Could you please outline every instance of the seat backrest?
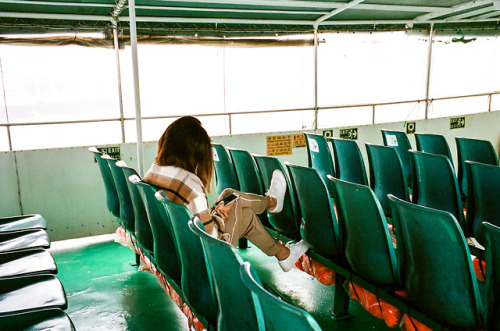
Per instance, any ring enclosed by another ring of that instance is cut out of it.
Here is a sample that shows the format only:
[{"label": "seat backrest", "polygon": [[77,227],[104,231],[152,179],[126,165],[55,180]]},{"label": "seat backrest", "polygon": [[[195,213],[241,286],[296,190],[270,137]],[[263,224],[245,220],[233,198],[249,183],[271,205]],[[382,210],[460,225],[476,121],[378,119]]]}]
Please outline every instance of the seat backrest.
[{"label": "seat backrest", "polygon": [[329,177],[335,185],[334,198],[337,204],[337,210],[343,210],[339,215],[339,224],[343,223],[345,228],[344,241],[346,259],[352,269],[363,278],[378,285],[385,286],[397,286],[398,282],[397,273],[396,257],[393,244],[388,229],[388,225],[380,204],[369,186],[352,183]]},{"label": "seat backrest", "polygon": [[219,309],[218,314],[217,330],[221,331],[238,330],[261,330],[263,327],[258,325],[263,323],[258,321],[251,292],[244,284],[240,275],[240,269],[243,262],[235,248],[229,244],[211,236],[206,233],[200,220],[196,217],[188,223],[190,230],[201,238],[204,249],[206,253],[214,281]]},{"label": "seat backrest", "polygon": [[453,167],[448,157],[441,155],[415,151],[410,151],[413,169],[413,189],[412,202],[424,206],[435,209],[447,211],[453,214],[458,221],[465,234],[467,235],[461,198],[458,184]]},{"label": "seat backrest", "polygon": [[463,197],[467,198],[467,181],[465,167],[465,161],[473,161],[485,164],[498,165],[498,158],[491,142],[487,140],[482,140],[469,138],[457,137],[456,136],[457,156],[458,178],[459,184]]},{"label": "seat backrest", "polygon": [[239,184],[231,157],[228,151],[224,146],[220,144],[212,143],[212,147],[214,163],[215,167],[216,185],[218,194],[220,194],[224,189],[229,188],[239,190]]},{"label": "seat backrest", "polygon": [[132,176],[136,176],[139,181],[141,179],[135,169],[128,167],[123,161],[119,161],[115,164],[121,168],[125,177],[133,207],[135,218],[135,236],[139,246],[150,254],[154,254],[154,248],[152,231],[144,204],[144,203],[136,185],[128,179]]},{"label": "seat backrest", "polygon": [[500,330],[500,227],[494,225],[490,223],[486,222],[482,225],[484,227],[485,247],[486,275],[486,288],[485,317],[485,325],[484,330]]},{"label": "seat backrest", "polygon": [[120,218],[122,225],[127,231],[131,233],[135,233],[135,219],[133,207],[129,191],[126,182],[122,169],[116,166],[117,160],[113,158],[108,155],[103,155],[101,158],[105,159],[111,171],[112,176],[114,181],[118,196],[120,204]]},{"label": "seat backrest", "polygon": [[289,164],[286,164],[291,176],[291,181],[298,198],[301,216],[301,224],[300,229],[301,237],[309,244],[310,248],[325,257],[335,261],[343,257],[337,221],[333,209],[333,202],[325,185],[316,169]]},{"label": "seat backrest", "polygon": [[345,139],[331,138],[331,143],[333,150],[334,160],[336,172],[335,177],[342,180],[368,186],[368,183],[364,161],[357,143],[353,140]]},{"label": "seat backrest", "polygon": [[413,204],[397,198],[391,195],[389,198],[393,209],[393,217],[396,233],[398,248],[396,252],[399,262],[402,284],[408,293],[409,301],[418,309],[429,316],[453,329],[461,328],[468,329],[478,329],[482,328],[483,308],[477,282],[465,237],[456,219],[451,213]]},{"label": "seat backrest", "polygon": [[254,156],[254,158],[258,167],[263,186],[266,192],[269,188],[273,172],[276,170],[280,170],[284,175],[287,182],[287,188],[284,199],[283,208],[280,213],[274,213],[268,212],[268,219],[272,226],[279,232],[291,239],[300,240],[300,219],[295,198],[296,198],[295,192],[287,173],[278,159],[274,157],[260,156]]},{"label": "seat backrest", "polygon": [[405,132],[401,131],[390,130],[382,129],[381,131],[383,139],[384,146],[394,147],[397,151],[400,157],[403,171],[408,185],[411,185],[411,164],[410,157],[408,152],[412,147],[408,138]]},{"label": "seat backrest", "polygon": [[237,149],[227,148],[231,156],[238,181],[239,185],[239,190],[243,192],[257,194],[262,195],[264,194],[260,176],[260,174],[258,171],[257,166],[252,156],[248,151]]},{"label": "seat backrest", "polygon": [[[256,194],[260,195],[264,194],[261,177],[254,159],[248,151],[230,148],[227,148],[233,161],[235,172],[236,173],[239,185],[239,190],[243,192]],[[262,213],[257,216],[266,227],[272,227],[269,221],[266,213]]]},{"label": "seat backrest", "polygon": [[453,164],[453,161],[450,149],[446,139],[443,135],[428,133],[415,133],[414,136],[415,136],[416,146],[417,150],[423,152],[441,155],[443,155],[449,158],[451,163]]},{"label": "seat backrest", "polygon": [[262,315],[265,326],[265,330],[295,330],[299,331],[312,330],[320,331],[321,328],[313,317],[307,312],[295,306],[290,304],[267,291],[263,286],[258,275],[249,262],[244,262],[240,268],[241,277],[246,287],[251,291],[254,300],[256,312]]},{"label": "seat backrest", "polygon": [[98,148],[92,147],[88,150],[93,153],[95,159],[99,167],[102,179],[103,179],[106,195],[107,208],[115,217],[120,218],[120,203],[117,192],[115,184],[112,176],[111,171],[105,159],[101,159],[102,153],[96,149]]},{"label": "seat backrest", "polygon": [[327,175],[335,176],[335,172],[332,158],[328,144],[326,140],[322,135],[310,133],[304,133],[306,139],[306,143],[308,154],[308,166],[317,170],[321,178],[329,190],[329,194],[332,184],[327,180]]},{"label": "seat backrest", "polygon": [[161,201],[167,210],[175,236],[179,255],[181,260],[182,268],[181,284],[183,293],[189,305],[199,314],[209,322],[212,326],[216,326],[217,316],[217,304],[212,277],[200,238],[191,231],[188,226],[188,222],[192,218],[192,214],[185,206],[169,201],[166,193],[159,190],[156,194],[157,199]]},{"label": "seat backrest", "polygon": [[156,189],[151,185],[142,181],[138,178],[132,176],[131,180],[137,187],[140,193],[144,203],[151,227],[154,245],[154,255],[157,267],[164,275],[173,280],[178,287],[181,287],[181,278],[182,268],[180,259],[176,245],[177,245],[171,222],[162,203],[155,197]]},{"label": "seat backrest", "polygon": [[478,242],[484,245],[484,237],[482,223],[488,222],[496,226],[500,226],[500,205],[499,201],[500,193],[500,167],[466,160],[465,165],[467,174],[468,188],[467,211],[467,227],[470,235],[475,237]]},{"label": "seat backrest", "polygon": [[406,178],[403,173],[400,157],[395,148],[377,145],[365,144],[369,163],[370,182],[370,186],[377,197],[381,205],[386,216],[391,216],[391,211],[390,204],[387,195],[392,194],[404,200],[409,201],[408,186],[406,182]]}]

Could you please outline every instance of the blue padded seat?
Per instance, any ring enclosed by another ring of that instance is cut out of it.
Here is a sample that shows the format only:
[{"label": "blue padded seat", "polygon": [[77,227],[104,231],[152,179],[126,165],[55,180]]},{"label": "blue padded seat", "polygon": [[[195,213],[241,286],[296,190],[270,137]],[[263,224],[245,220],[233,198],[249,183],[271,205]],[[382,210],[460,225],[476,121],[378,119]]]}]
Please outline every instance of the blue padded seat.
[{"label": "blue padded seat", "polygon": [[48,236],[45,230],[37,229],[33,229],[31,230],[27,230],[12,232],[8,232],[0,233],[0,253],[26,249],[33,248],[50,248],[50,241]]},{"label": "blue padded seat", "polygon": [[7,217],[0,217],[0,232],[11,231],[23,230],[28,229],[47,229],[47,223],[45,219],[41,215],[37,214],[33,214],[31,215],[22,215]]},{"label": "blue padded seat", "polygon": [[19,276],[25,275],[46,273],[53,274],[57,274],[57,266],[54,259],[48,250],[44,249],[29,249],[25,250],[21,250],[12,252],[0,253],[0,278]]},{"label": "blue padded seat", "polygon": [[34,331],[38,330],[63,331],[74,331],[75,329],[74,325],[69,316],[65,312],[58,308],[50,308],[33,311],[20,313],[14,313],[0,317],[0,324],[4,330],[27,330]]},{"label": "blue padded seat", "polygon": [[259,169],[261,179],[265,192],[269,189],[270,184],[273,172],[276,170],[280,170],[284,175],[287,183],[287,188],[284,199],[282,212],[278,213],[272,213],[268,211],[268,219],[272,226],[280,233],[291,239],[299,241],[301,237],[299,229],[300,229],[300,220],[298,208],[296,201],[296,194],[288,175],[278,158],[273,157],[261,156],[253,155]]},{"label": "blue padded seat", "polygon": [[67,304],[66,295],[63,287],[58,278],[53,275],[33,275],[26,276],[0,279],[0,317],[7,314],[27,312],[48,308],[54,308],[67,309]]}]

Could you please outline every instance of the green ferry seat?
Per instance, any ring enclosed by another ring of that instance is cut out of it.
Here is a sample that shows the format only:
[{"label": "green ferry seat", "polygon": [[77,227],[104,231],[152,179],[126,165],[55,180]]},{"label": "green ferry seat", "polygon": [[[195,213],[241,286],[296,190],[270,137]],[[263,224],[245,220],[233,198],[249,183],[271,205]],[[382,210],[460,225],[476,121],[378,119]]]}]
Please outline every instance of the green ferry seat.
[{"label": "green ferry seat", "polygon": [[66,294],[62,285],[58,278],[53,275],[32,275],[30,276],[24,276],[0,279],[0,317],[4,316],[8,314],[26,312],[38,310],[46,308],[59,308],[63,310],[67,308],[67,303]]},{"label": "green ferry seat", "polygon": [[391,210],[389,201],[387,197],[388,194],[392,194],[406,201],[410,201],[407,182],[403,170],[400,155],[395,148],[391,147],[370,144],[365,143],[369,164],[370,182],[370,186],[377,197],[381,205],[386,216],[391,217]]},{"label": "green ferry seat", "polygon": [[158,191],[151,185],[142,181],[137,176],[133,176],[130,179],[137,187],[142,197],[152,231],[154,247],[154,258],[156,266],[161,273],[169,280],[173,281],[175,286],[181,288],[181,281],[182,267],[174,234],[171,222],[167,213],[162,203],[156,198],[155,193]]},{"label": "green ferry seat", "polygon": [[231,245],[207,234],[199,218],[195,217],[187,223],[191,231],[201,238],[202,244],[206,253],[209,266],[213,277],[218,305],[217,331],[246,330],[259,330],[263,327],[259,323],[257,314],[254,308],[254,302],[250,291],[243,282],[240,275],[240,269],[243,262],[236,249]]},{"label": "green ferry seat", "polygon": [[217,301],[215,295],[215,290],[212,277],[200,238],[189,229],[188,223],[192,217],[191,212],[184,206],[170,201],[163,191],[158,191],[156,194],[157,199],[163,202],[170,218],[176,241],[182,267],[181,285],[184,296],[189,306],[193,308],[196,316],[200,318],[199,313],[214,329],[217,324]]},{"label": "green ferry seat", "polygon": [[313,168],[304,167],[287,163],[286,164],[291,175],[291,181],[297,196],[300,208],[301,218],[301,223],[300,230],[301,236],[314,251],[326,258],[336,261],[343,257],[342,245],[341,244],[337,222],[333,208],[333,202],[319,172]]},{"label": "green ferry seat", "polygon": [[407,185],[411,185],[412,172],[410,159],[409,152],[412,148],[408,137],[405,132],[401,131],[382,129],[381,131],[383,139],[384,146],[389,146],[395,148],[400,158],[402,166],[404,177],[405,175]]},{"label": "green ferry seat", "polygon": [[88,150],[93,153],[94,159],[97,163],[100,171],[102,180],[103,180],[106,194],[106,201],[108,210],[117,218],[119,222],[120,212],[120,204],[115,184],[107,161],[101,158],[103,154],[94,147],[92,147]]},{"label": "green ferry seat", "polygon": [[45,273],[50,274],[57,274],[57,266],[55,261],[51,254],[48,250],[35,248],[36,249],[31,249],[0,253],[0,279],[2,278],[20,276]]},{"label": "green ferry seat", "polygon": [[216,184],[218,194],[222,193],[223,189],[229,188],[237,190],[241,190],[238,181],[238,180],[234,166],[231,156],[228,151],[224,146],[220,144],[212,143],[214,163],[215,168]]},{"label": "green ferry seat", "polygon": [[0,317],[0,326],[5,330],[21,330],[40,331],[44,330],[59,331],[72,331],[76,330],[72,321],[68,315],[62,310],[58,308],[51,308],[47,309],[43,309],[34,311],[19,313],[15,313]]},{"label": "green ferry seat", "polygon": [[258,275],[249,262],[244,262],[241,267],[240,271],[243,282],[251,292],[253,297],[255,309],[259,318],[264,321],[264,326],[260,330],[283,330],[306,331],[306,330],[321,331],[321,328],[313,317],[307,312],[286,302],[272,294],[264,288]]},{"label": "green ferry seat", "polygon": [[484,330],[487,331],[500,330],[500,227],[487,222],[482,225],[484,227],[485,249],[486,273],[486,292],[485,315],[485,323]]},{"label": "green ferry seat", "polygon": [[482,246],[485,242],[482,223],[487,222],[500,227],[500,205],[499,201],[500,193],[500,166],[489,165],[471,161],[466,161],[465,166],[467,175],[468,187],[467,212],[467,227],[470,235],[474,237]]},{"label": "green ferry seat", "polygon": [[335,186],[334,198],[337,203],[337,210],[341,209],[339,216],[339,224],[344,224],[341,228],[345,228],[344,241],[346,259],[351,269],[364,279],[374,284],[391,288],[398,288],[399,282],[396,257],[394,247],[390,236],[386,219],[381,206],[373,191],[368,186],[352,183],[329,177]]},{"label": "green ferry seat", "polygon": [[115,185],[120,205],[120,218],[122,227],[133,237],[135,243],[135,219],[133,207],[128,187],[126,182],[127,182],[122,169],[116,165],[117,161],[116,159],[112,158],[108,155],[103,155],[101,158],[105,159],[110,169]]},{"label": "green ferry seat", "polygon": [[422,152],[435,154],[442,155],[448,157],[453,166],[453,161],[450,149],[448,143],[446,139],[443,135],[428,133],[417,133],[417,132],[413,135],[415,136],[416,146],[417,150]]},{"label": "green ferry seat", "polygon": [[312,133],[304,133],[306,140],[306,144],[308,155],[308,166],[317,170],[319,174],[321,179],[325,184],[328,189],[330,195],[332,183],[327,179],[327,175],[336,176],[332,157],[326,138],[321,135]]},{"label": "green ferry seat", "polygon": [[456,137],[457,154],[458,180],[462,194],[462,198],[465,200],[468,196],[467,185],[467,176],[465,168],[465,161],[471,161],[498,166],[498,158],[495,150],[491,142],[487,140],[473,139],[472,138]]},{"label": "green ferry seat", "polygon": [[0,217],[0,232],[11,231],[23,230],[28,229],[47,229],[47,223],[45,219],[41,215],[37,214],[32,214],[30,215],[21,215],[6,217]]},{"label": "green ferry seat", "polygon": [[[243,192],[256,194],[260,195],[264,195],[264,189],[262,185],[261,177],[254,159],[248,151],[237,149],[227,148],[233,161],[235,171],[239,185],[239,190]],[[268,219],[267,213],[263,213],[258,216],[264,226],[273,228]]]},{"label": "green ferry seat", "polygon": [[368,186],[368,181],[364,161],[358,145],[356,141],[347,139],[331,138],[330,142],[332,146],[334,158],[333,157],[336,173],[334,177],[342,180]]},{"label": "green ferry seat", "polygon": [[453,330],[460,329],[478,330],[483,327],[483,307],[476,277],[474,273],[470,252],[463,233],[458,222],[452,214],[448,212],[429,208],[404,201],[391,195],[390,199],[392,207],[398,247],[396,251],[399,264],[399,271],[403,287],[407,290],[409,303],[418,310]]},{"label": "green ferry seat", "polygon": [[0,232],[0,253],[6,252],[10,252],[19,250],[23,250],[33,248],[50,248],[50,241],[48,236],[45,230],[39,229],[30,229],[28,230],[17,231],[11,232]]},{"label": "green ferry seat", "polygon": [[263,186],[266,192],[269,188],[273,172],[278,169],[284,174],[287,184],[287,188],[284,199],[283,208],[280,213],[274,213],[268,212],[268,219],[272,226],[280,233],[293,240],[300,240],[301,236],[299,231],[300,227],[300,220],[296,202],[296,195],[287,173],[279,160],[274,157],[260,156],[254,155],[254,158],[258,167]]},{"label": "green ferry seat", "polygon": [[123,161],[117,161],[116,166],[122,169],[130,195],[133,208],[135,224],[134,228],[135,230],[135,240],[138,245],[149,258],[154,255],[154,245],[151,227],[143,201],[137,186],[128,179],[132,176],[140,177],[136,170],[127,166]]},{"label": "green ferry seat", "polygon": [[413,191],[412,202],[424,206],[431,208],[450,212],[459,223],[466,236],[469,236],[466,228],[462,202],[455,172],[449,158],[445,156],[441,155],[415,151],[410,152],[413,169]]}]

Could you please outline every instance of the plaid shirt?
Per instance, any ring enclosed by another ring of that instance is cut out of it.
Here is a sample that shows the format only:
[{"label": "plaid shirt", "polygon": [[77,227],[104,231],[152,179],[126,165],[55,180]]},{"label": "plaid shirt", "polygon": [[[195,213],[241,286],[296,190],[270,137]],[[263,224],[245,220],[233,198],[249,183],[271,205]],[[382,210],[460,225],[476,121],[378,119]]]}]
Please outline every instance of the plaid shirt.
[{"label": "plaid shirt", "polygon": [[142,180],[154,186],[158,189],[165,191],[169,199],[174,202],[186,206],[194,216],[198,216],[204,225],[206,231],[213,236],[218,237],[217,231],[221,233],[222,225],[217,222],[210,214],[204,186],[200,178],[194,174],[178,167],[170,166],[159,166],[154,162]]}]

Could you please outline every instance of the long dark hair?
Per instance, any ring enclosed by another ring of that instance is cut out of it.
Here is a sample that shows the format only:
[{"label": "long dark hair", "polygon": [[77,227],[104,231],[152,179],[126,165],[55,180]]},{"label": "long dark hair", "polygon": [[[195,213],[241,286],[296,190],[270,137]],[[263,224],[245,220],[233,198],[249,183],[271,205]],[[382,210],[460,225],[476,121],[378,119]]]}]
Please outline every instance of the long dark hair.
[{"label": "long dark hair", "polygon": [[202,181],[205,188],[209,189],[213,173],[214,162],[212,152],[211,140],[201,123],[197,118],[190,116],[186,116],[178,119],[169,125],[161,137],[158,143],[158,153],[156,159],[156,163],[160,166],[174,166],[182,168],[198,176]]}]

